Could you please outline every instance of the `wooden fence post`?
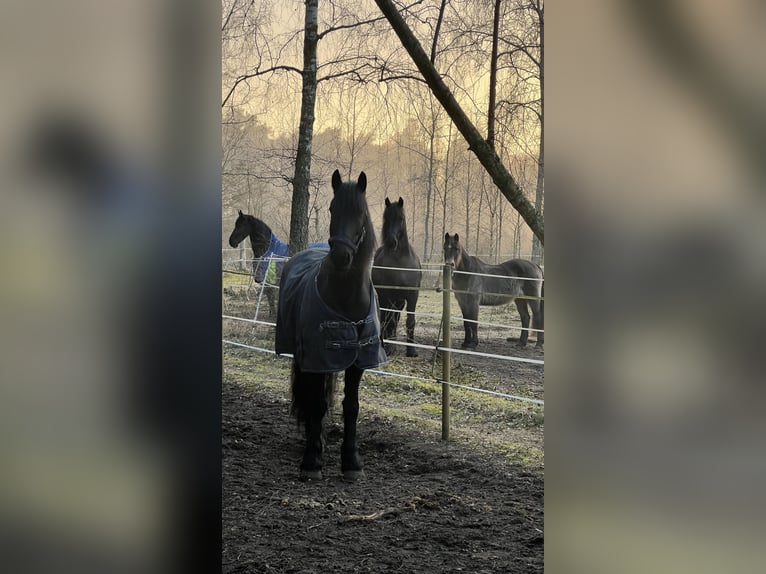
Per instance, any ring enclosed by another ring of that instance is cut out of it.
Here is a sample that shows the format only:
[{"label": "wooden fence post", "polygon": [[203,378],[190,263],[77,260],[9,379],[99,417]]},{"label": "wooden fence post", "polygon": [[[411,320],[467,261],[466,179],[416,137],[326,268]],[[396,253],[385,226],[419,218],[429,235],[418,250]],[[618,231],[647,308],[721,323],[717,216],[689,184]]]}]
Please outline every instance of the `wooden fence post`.
[{"label": "wooden fence post", "polygon": [[442,361],[442,441],[449,441],[450,413],[449,384],[451,373],[451,352],[443,349],[451,347],[451,311],[452,271],[453,269],[451,264],[445,264],[443,268],[443,302],[442,325],[442,349],[441,353]]}]

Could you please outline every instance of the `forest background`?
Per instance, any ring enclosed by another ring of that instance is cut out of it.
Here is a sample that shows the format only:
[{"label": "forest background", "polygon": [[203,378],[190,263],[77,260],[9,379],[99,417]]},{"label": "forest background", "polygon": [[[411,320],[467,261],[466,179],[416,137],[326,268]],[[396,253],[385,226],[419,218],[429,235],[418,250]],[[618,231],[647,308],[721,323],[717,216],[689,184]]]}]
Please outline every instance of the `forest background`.
[{"label": "forest background", "polygon": [[[318,11],[316,106],[311,153],[308,241],[326,241],[329,221],[330,175],[337,167],[345,179],[354,179],[364,170],[369,180],[368,201],[376,227],[380,227],[385,197],[404,198],[411,242],[424,261],[441,261],[441,239],[445,232],[459,233],[468,250],[491,261],[520,256],[542,263],[544,251],[524,221],[501,194],[436,99],[373,0],[319,0]],[[306,5],[302,2],[278,0],[224,0],[222,4],[222,204],[224,245],[239,209],[262,219],[285,241],[290,235],[290,209],[299,132]],[[532,0],[424,0],[396,5],[467,115],[488,140],[527,198],[542,214],[544,209],[543,100],[543,2]]]}]

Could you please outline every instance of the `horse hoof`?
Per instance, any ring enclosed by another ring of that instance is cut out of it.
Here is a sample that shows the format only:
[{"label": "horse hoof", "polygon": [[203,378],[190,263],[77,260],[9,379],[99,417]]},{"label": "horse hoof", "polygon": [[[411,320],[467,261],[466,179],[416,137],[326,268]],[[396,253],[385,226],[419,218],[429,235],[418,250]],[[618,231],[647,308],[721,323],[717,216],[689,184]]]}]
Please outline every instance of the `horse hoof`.
[{"label": "horse hoof", "polygon": [[408,349],[406,353],[406,356],[409,357],[417,357],[419,356],[418,352],[413,349],[411,350]]},{"label": "horse hoof", "polygon": [[517,347],[521,348],[525,348],[527,345],[527,343],[525,342],[521,342],[521,341],[517,343]]},{"label": "horse hoof", "polygon": [[365,478],[365,474],[363,470],[359,469],[360,470],[343,470],[343,480],[347,482],[355,482]]},{"label": "horse hoof", "polygon": [[321,469],[309,470],[301,469],[300,474],[300,480],[303,482],[313,480],[322,480],[322,474]]}]

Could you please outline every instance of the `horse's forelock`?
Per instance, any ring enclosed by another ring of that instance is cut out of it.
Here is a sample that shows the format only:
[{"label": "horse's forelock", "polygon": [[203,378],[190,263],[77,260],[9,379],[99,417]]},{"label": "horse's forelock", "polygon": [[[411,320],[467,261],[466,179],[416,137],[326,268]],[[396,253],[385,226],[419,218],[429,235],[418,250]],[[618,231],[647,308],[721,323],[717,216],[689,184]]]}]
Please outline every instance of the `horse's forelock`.
[{"label": "horse's forelock", "polygon": [[383,231],[386,235],[392,232],[395,228],[395,224],[399,223],[397,230],[399,235],[407,236],[406,216],[402,205],[398,202],[394,202],[388,204],[383,213]]}]

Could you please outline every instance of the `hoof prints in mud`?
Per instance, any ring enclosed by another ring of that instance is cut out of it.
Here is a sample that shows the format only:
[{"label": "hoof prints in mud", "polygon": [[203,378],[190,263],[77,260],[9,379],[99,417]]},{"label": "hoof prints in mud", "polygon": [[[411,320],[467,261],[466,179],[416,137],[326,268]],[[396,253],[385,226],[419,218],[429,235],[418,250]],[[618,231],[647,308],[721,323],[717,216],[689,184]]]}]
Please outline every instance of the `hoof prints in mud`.
[{"label": "hoof prints in mud", "polygon": [[359,432],[366,477],[364,481],[344,483],[340,467],[340,436],[329,431],[322,481],[299,482],[302,437],[289,415],[289,403],[225,381],[223,389],[223,572],[431,572],[459,571],[470,572],[543,572],[543,477],[502,459],[481,454],[457,443],[446,446],[435,439],[376,417],[361,421]]}]

